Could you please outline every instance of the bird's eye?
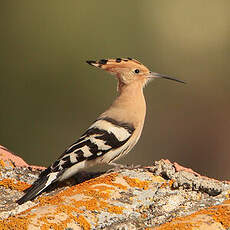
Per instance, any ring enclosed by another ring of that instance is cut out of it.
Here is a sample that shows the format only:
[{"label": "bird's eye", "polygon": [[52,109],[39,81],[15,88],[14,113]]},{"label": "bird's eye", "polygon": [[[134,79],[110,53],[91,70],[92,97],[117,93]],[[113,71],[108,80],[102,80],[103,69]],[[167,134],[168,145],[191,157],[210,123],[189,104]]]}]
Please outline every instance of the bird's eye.
[{"label": "bird's eye", "polygon": [[135,69],[134,71],[137,75],[140,71],[139,69]]}]

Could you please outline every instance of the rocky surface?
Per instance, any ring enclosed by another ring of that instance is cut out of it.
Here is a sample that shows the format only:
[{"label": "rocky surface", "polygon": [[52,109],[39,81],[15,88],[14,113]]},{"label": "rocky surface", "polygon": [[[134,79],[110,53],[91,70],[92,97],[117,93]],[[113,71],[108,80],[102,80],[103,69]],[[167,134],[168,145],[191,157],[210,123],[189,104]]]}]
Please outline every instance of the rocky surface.
[{"label": "rocky surface", "polygon": [[15,201],[23,195],[23,190],[29,187],[38,176],[42,168],[35,166],[30,166],[21,159],[13,154],[5,148],[0,147],[0,229],[63,229],[67,230],[74,229],[156,229],[160,230],[181,229],[230,229],[230,200],[229,198],[230,186],[229,182],[223,182],[201,176],[189,169],[182,167],[176,163],[172,163],[167,160],[161,160],[148,167],[128,168],[113,172],[107,173],[91,173],[83,172],[48,193],[43,194],[36,199],[19,206]]}]

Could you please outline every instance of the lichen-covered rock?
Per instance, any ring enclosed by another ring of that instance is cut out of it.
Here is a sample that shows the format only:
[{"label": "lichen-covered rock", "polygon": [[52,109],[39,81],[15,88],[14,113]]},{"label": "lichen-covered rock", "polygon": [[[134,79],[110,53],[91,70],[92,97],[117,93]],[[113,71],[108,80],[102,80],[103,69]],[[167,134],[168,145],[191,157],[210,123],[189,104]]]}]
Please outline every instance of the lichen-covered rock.
[{"label": "lichen-covered rock", "polygon": [[23,194],[22,190],[28,187],[38,176],[40,172],[38,168],[35,170],[26,165],[16,167],[14,161],[2,158],[0,169],[0,229],[69,229],[155,229],[159,230],[182,229],[228,229],[230,226],[230,202],[229,198],[230,184],[226,182],[222,182],[204,177],[198,174],[165,160],[157,161],[153,166],[145,167],[121,169],[120,171],[108,173],[80,173],[77,178],[68,181],[68,186],[63,184],[49,193],[43,194],[32,202],[31,201],[19,206],[14,202]]}]

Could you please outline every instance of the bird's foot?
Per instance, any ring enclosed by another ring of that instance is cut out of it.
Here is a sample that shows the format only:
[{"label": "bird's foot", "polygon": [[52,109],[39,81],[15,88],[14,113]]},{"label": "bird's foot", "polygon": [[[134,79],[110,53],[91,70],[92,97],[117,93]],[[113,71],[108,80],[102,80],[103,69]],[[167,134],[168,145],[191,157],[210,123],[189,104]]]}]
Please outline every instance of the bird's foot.
[{"label": "bird's foot", "polygon": [[117,172],[122,170],[123,169],[128,169],[132,170],[133,169],[137,169],[141,167],[141,165],[132,165],[134,164],[128,165],[124,165],[111,162],[112,163],[107,164],[114,167],[113,168],[108,170],[107,173],[113,172]]}]

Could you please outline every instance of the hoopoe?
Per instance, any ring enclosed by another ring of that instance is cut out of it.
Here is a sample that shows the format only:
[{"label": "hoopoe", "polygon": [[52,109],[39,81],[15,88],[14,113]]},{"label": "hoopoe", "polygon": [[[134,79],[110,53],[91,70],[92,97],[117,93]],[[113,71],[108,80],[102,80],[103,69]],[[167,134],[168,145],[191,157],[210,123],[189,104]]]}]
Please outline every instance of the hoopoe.
[{"label": "hoopoe", "polygon": [[118,80],[118,96],[109,108],[96,119],[96,120],[77,141],[67,148],[64,152],[52,165],[42,172],[39,177],[27,191],[25,195],[17,201],[18,204],[22,204],[27,201],[33,199],[45,191],[53,184],[64,180],[77,173],[80,169],[84,169],[91,166],[102,163],[113,164],[112,162],[125,155],[134,147],[140,137],[143,128],[146,112],[146,105],[143,93],[143,89],[147,82],[155,78],[164,78],[183,83],[185,82],[167,76],[152,72],[146,67],[138,61],[130,58],[117,58],[115,59],[102,59],[98,61],[87,61],[88,64],[102,69],[116,76]]}]

